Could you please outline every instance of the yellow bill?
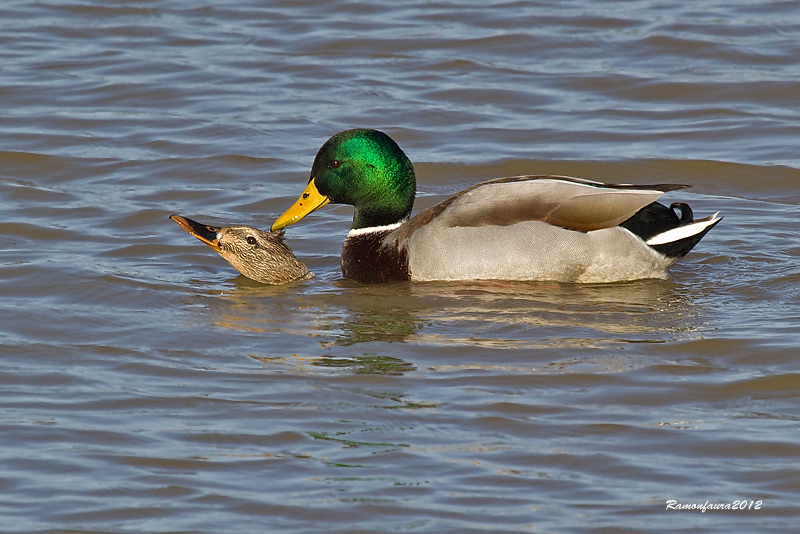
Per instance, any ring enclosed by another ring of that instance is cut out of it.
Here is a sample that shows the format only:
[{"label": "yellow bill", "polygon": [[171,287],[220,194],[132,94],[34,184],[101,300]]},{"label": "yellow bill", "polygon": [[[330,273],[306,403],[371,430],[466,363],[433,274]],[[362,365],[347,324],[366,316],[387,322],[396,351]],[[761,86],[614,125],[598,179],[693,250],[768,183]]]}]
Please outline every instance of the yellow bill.
[{"label": "yellow bill", "polygon": [[294,204],[279,217],[271,227],[271,231],[276,231],[295,223],[307,215],[330,202],[329,198],[320,194],[312,178],[301,195]]}]

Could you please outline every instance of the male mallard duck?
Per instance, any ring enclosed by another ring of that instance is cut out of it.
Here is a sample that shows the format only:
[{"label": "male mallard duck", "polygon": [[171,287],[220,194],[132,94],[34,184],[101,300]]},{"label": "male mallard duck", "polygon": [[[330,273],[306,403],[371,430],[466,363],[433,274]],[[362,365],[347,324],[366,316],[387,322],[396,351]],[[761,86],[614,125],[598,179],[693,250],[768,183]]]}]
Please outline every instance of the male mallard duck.
[{"label": "male mallard duck", "polygon": [[563,176],[525,176],[495,179],[477,184],[409,218],[415,195],[415,175],[411,161],[391,138],[378,130],[354,129],[335,134],[318,150],[307,186],[295,204],[276,220],[271,230],[280,230],[330,202],[354,205],[355,209],[352,227],[345,240],[341,258],[343,276],[365,283],[407,280],[459,280],[476,279],[543,280],[566,282],[607,282],[666,277],[666,270],[684,256],[720,219],[717,214],[695,221],[688,205],[681,203],[667,207],[655,201],[666,192],[690,187],[673,184],[649,185],[616,185]]},{"label": "male mallard duck", "polygon": [[291,250],[282,240],[283,232],[268,232],[247,226],[216,227],[205,225],[179,215],[173,215],[169,217],[186,231],[216,251],[239,272],[250,279],[266,284],[277,285],[299,280],[309,279],[314,275],[296,258]]}]

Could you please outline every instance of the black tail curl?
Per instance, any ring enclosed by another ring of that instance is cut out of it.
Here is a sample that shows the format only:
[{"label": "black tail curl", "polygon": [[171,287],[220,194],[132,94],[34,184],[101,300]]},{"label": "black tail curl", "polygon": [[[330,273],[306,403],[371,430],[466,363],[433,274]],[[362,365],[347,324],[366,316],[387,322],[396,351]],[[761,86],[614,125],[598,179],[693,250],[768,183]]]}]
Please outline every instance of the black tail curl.
[{"label": "black tail curl", "polygon": [[[657,202],[653,202],[642,209],[620,225],[646,241],[657,235],[682,226],[694,223],[693,211],[689,205],[681,202],[673,203],[668,207]],[[714,225],[714,224],[695,234],[673,241],[649,246],[653,249],[669,257],[678,259],[686,255]]]}]

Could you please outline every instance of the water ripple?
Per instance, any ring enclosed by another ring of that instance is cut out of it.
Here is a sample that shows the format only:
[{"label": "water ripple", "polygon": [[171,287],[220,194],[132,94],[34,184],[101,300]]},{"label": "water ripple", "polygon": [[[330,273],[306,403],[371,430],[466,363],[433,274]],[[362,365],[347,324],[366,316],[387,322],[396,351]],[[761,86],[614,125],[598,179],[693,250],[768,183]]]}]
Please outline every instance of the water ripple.
[{"label": "water ripple", "polygon": [[[84,0],[66,3],[5,2],[0,9],[0,114],[0,296],[0,399],[3,440],[0,512],[3,532],[260,532],[266,529],[296,532],[576,532],[658,532],[666,520],[675,530],[788,532],[796,522],[797,395],[798,233],[798,16],[793,2],[625,3],[587,2],[371,2],[106,3]],[[664,199],[690,202],[698,217],[721,211],[725,219],[663,280],[596,286],[494,282],[362,285],[340,279],[339,252],[353,213],[347,206],[322,209],[287,233],[288,242],[317,275],[309,282],[269,288],[248,281],[166,218],[176,212],[213,224],[244,223],[266,228],[303,188],[317,147],[334,132],[354,126],[380,127],[396,138],[416,164],[419,210],[482,179],[521,174],[565,174],[612,182],[693,184]],[[685,503],[763,500],[760,511],[697,513],[664,511],[671,497]]]}]

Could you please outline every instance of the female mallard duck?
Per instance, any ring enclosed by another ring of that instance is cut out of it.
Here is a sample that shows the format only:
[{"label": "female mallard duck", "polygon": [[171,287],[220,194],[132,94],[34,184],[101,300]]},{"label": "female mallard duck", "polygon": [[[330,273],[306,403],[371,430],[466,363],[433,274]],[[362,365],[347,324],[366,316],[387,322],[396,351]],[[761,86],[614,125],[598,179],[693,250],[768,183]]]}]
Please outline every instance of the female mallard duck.
[{"label": "female mallard duck", "polygon": [[272,231],[286,227],[329,202],[351,204],[355,209],[352,227],[345,240],[341,258],[343,276],[365,283],[407,280],[458,280],[477,279],[544,280],[567,282],[607,282],[666,277],[666,270],[684,256],[720,219],[717,214],[695,221],[688,205],[681,203],[668,207],[655,202],[663,193],[688,187],[684,185],[615,185],[562,176],[525,176],[496,179],[480,183],[446,199],[409,219],[415,195],[415,174],[411,162],[395,142],[385,134],[376,130],[354,129],[335,134],[318,150],[307,186],[296,203],[275,221]]},{"label": "female mallard duck", "polygon": [[169,217],[186,231],[216,251],[239,272],[246,277],[265,284],[276,285],[308,279],[314,275],[296,258],[291,250],[282,240],[283,232],[268,232],[247,226],[216,227],[205,225],[179,215],[173,215]]}]

